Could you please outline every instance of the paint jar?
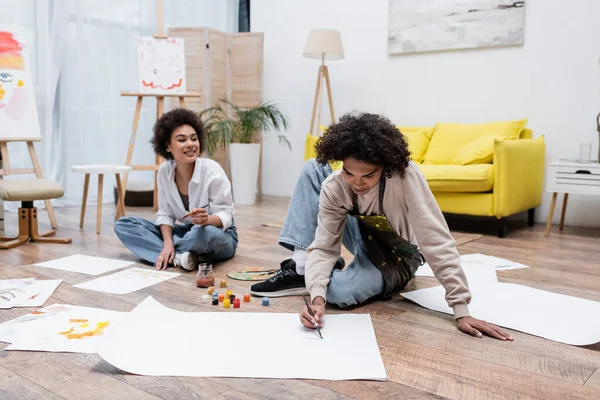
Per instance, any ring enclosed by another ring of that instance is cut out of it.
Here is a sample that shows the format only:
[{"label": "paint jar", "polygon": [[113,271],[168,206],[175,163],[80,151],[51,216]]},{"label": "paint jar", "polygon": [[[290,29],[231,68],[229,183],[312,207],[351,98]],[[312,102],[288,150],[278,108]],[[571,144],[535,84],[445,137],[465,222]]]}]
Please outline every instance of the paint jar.
[{"label": "paint jar", "polygon": [[206,288],[214,285],[215,279],[212,267],[212,264],[200,263],[198,269],[199,267],[196,277],[196,283],[197,287],[201,287]]}]

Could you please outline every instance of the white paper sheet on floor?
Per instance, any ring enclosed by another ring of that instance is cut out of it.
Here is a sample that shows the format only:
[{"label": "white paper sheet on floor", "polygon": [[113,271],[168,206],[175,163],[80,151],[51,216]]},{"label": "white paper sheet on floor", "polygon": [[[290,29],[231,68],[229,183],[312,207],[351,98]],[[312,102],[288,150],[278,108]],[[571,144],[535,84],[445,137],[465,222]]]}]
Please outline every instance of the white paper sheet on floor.
[{"label": "white paper sheet on floor", "polygon": [[135,262],[106,258],[77,254],[61,258],[34,264],[34,265],[47,268],[92,275],[99,275],[108,272],[126,267],[135,264]]},{"label": "white paper sheet on floor", "polygon": [[32,285],[33,285],[32,291],[38,292],[37,294],[14,307],[39,307],[43,306],[62,282],[62,278],[58,280],[35,280]]},{"label": "white paper sheet on floor", "polygon": [[34,286],[35,278],[25,278],[23,279],[12,279],[0,280],[0,309],[9,309],[18,305],[26,301],[37,294],[36,286]]},{"label": "white paper sheet on floor", "polygon": [[[300,324],[298,314],[233,312],[180,312],[165,307],[149,296],[139,305],[98,344],[98,353],[105,361],[122,370],[139,375],[213,377],[282,378],[341,380],[353,379],[386,380],[386,374],[370,317],[366,314],[327,315],[322,332],[324,339],[320,339],[316,331],[305,328]],[[181,339],[164,342],[168,337]],[[191,340],[180,340],[187,337]]]},{"label": "white paper sheet on floor", "polygon": [[[497,281],[496,269],[494,267],[485,265],[474,265],[466,263],[462,263],[462,267],[467,277],[468,282],[475,280],[489,281],[493,282]],[[431,268],[426,262],[416,271],[415,276],[428,277],[435,277]]]},{"label": "white paper sheet on floor", "polygon": [[[472,316],[503,327],[523,332],[555,341],[573,345],[588,345],[600,342],[600,302],[554,293],[516,284],[496,282],[475,281],[470,283],[472,298],[469,309]],[[426,308],[452,315],[453,311],[447,304],[445,297],[445,291],[442,285],[430,288],[417,290],[400,294],[404,297]]]},{"label": "white paper sheet on floor", "polygon": [[461,255],[461,260],[463,264],[474,265],[484,265],[494,267],[497,271],[502,270],[508,270],[524,268],[528,268],[528,266],[520,263],[515,262],[505,259],[493,256],[481,254],[482,253],[475,253],[471,254]]},{"label": "white paper sheet on floor", "polygon": [[162,271],[158,271],[153,268],[132,268],[127,270],[122,271],[109,275],[104,276],[85,282],[73,286],[73,287],[114,294],[127,294],[167,280],[179,276],[179,273]]},{"label": "white paper sheet on floor", "polygon": [[13,350],[88,353],[96,353],[96,342],[113,328],[115,323],[127,313],[101,309],[68,305],[53,305],[43,309],[0,325],[0,342],[12,343],[4,350]]}]

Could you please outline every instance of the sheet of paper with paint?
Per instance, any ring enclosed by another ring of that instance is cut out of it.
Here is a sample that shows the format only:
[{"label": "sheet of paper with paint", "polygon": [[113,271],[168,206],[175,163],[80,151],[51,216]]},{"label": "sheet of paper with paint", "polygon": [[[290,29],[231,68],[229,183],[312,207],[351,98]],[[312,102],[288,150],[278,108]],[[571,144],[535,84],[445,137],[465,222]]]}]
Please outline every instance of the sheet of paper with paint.
[{"label": "sheet of paper with paint", "polygon": [[6,280],[0,280],[0,309],[9,309],[22,303],[37,294],[36,287],[34,285],[35,279],[8,279]]},{"label": "sheet of paper with paint", "polygon": [[[496,269],[494,267],[487,265],[476,265],[468,263],[463,263],[462,267],[467,277],[468,282],[476,280],[490,281],[493,282],[497,281]],[[431,268],[429,264],[425,263],[416,271],[415,276],[428,277],[435,277]]]},{"label": "sheet of paper with paint", "polygon": [[[69,311],[72,307],[72,306],[60,304],[53,304],[44,308],[36,310],[30,313],[5,322],[0,325],[0,326],[5,325],[25,322],[40,319],[45,318],[56,315],[61,312]],[[4,342],[10,342],[9,340]],[[3,340],[0,339],[0,341],[5,341]]]},{"label": "sheet of paper with paint", "polygon": [[[475,281],[470,283],[472,298],[469,308],[471,316],[507,328],[523,332],[555,341],[573,345],[590,345],[600,342],[600,302],[554,293],[516,284],[496,282]],[[404,297],[426,308],[452,315],[452,310],[445,301],[445,291],[442,285],[430,288],[417,290],[400,294]]]},{"label": "sheet of paper with paint", "polygon": [[15,306],[16,307],[40,307],[44,305],[57,288],[62,282],[62,280],[35,280],[32,284],[32,291],[38,292],[34,296]]},{"label": "sheet of paper with paint", "polygon": [[114,327],[127,313],[109,310],[76,306],[62,306],[70,309],[55,314],[46,318],[39,318],[24,322],[0,325],[0,340],[11,343],[5,350],[41,351],[58,352],[96,353],[96,342]]},{"label": "sheet of paper with paint", "polygon": [[127,270],[98,278],[79,284],[73,286],[73,287],[114,294],[127,294],[178,276],[181,274],[172,272],[158,271],[152,268],[132,268]]},{"label": "sheet of paper with paint", "polygon": [[[314,330],[305,328],[301,325],[297,314],[233,312],[183,312],[166,308],[149,296],[99,342],[98,353],[104,360],[120,369],[135,374],[161,376],[279,378],[342,380],[351,379],[386,380],[386,373],[374,332],[370,316],[366,314],[327,315],[322,340]],[[204,332],[208,339],[195,338],[201,341],[193,345],[188,340],[170,340],[167,345],[156,346],[164,342],[164,337],[183,337],[191,332]],[[272,351],[259,351],[257,346],[266,343]]]},{"label": "sheet of paper with paint", "polygon": [[132,261],[127,261],[77,254],[53,260],[33,264],[41,267],[80,273],[90,275],[99,275],[108,272],[126,267],[136,263]]}]

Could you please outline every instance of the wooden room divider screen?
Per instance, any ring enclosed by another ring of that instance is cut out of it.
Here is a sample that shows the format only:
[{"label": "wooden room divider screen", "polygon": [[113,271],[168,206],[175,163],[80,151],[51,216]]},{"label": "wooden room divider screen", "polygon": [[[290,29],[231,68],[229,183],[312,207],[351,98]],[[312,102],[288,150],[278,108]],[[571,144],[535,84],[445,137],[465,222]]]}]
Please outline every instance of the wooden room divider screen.
[{"label": "wooden room divider screen", "polygon": [[[228,98],[241,107],[252,107],[260,104],[263,100],[263,33],[228,33],[205,27],[174,27],[168,29],[168,37],[183,38],[184,44],[187,82],[186,87],[187,91],[200,92],[202,96],[195,98],[191,98],[186,101],[186,108],[199,112],[218,103],[223,98]],[[227,152],[224,148],[219,148],[211,157],[221,165],[230,177],[229,164]],[[169,100],[168,109],[179,106],[176,100]],[[260,176],[259,172],[259,192],[261,187]]]}]

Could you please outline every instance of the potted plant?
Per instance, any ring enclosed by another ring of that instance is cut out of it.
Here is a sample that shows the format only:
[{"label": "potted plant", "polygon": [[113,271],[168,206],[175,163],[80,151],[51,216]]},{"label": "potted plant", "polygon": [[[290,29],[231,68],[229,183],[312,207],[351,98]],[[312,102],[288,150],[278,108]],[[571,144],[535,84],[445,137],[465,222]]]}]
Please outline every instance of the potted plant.
[{"label": "potted plant", "polygon": [[[258,190],[258,176],[260,156],[260,143],[256,143],[262,134],[266,135],[281,129],[287,129],[288,121],[279,108],[274,103],[263,103],[251,108],[241,108],[229,100],[223,99],[220,103],[203,111],[199,114],[205,125],[207,136],[208,151],[211,155],[216,149],[220,145],[228,149],[234,202],[241,205],[250,205],[255,203]],[[291,150],[291,145],[286,136],[276,134],[275,136]]]}]

